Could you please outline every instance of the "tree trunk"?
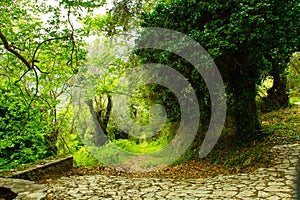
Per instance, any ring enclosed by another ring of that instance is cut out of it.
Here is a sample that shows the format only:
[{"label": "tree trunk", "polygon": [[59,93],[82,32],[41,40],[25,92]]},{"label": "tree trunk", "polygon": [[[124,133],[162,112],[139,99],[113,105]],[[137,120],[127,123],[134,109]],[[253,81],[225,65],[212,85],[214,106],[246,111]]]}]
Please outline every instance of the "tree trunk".
[{"label": "tree trunk", "polygon": [[233,104],[233,110],[236,126],[237,134],[237,138],[239,142],[246,143],[252,141],[257,138],[259,137],[259,133],[261,129],[261,125],[259,121],[257,108],[256,101],[255,96],[256,98],[256,87],[254,83],[249,83],[245,82],[245,84],[242,84],[240,88],[236,92],[233,97],[234,99],[235,105]]},{"label": "tree trunk", "polygon": [[98,107],[98,111],[96,113],[98,121],[103,131],[106,136],[108,135],[107,128],[107,127],[109,120],[112,108],[112,103],[111,96],[109,95],[107,95],[107,104],[105,109],[104,106],[106,105],[98,105],[96,98],[95,99],[96,103]]},{"label": "tree trunk", "polygon": [[93,136],[94,137],[94,141],[93,141],[95,146],[102,146],[107,142],[107,138],[103,132],[103,131],[98,120],[95,110],[93,106],[93,102],[92,100],[88,100],[84,102],[88,105],[90,112],[91,113],[95,128],[94,130],[95,132]]},{"label": "tree trunk", "polygon": [[259,137],[261,126],[258,116],[258,111],[256,101],[257,90],[256,89],[256,84],[259,79],[259,73],[256,65],[252,66],[247,56],[247,52],[239,52],[236,54],[228,55],[220,58],[215,61],[222,75],[222,77],[226,85],[227,99],[228,108],[227,112],[227,116],[229,129],[234,128],[235,134],[234,142],[242,145],[250,142]]}]

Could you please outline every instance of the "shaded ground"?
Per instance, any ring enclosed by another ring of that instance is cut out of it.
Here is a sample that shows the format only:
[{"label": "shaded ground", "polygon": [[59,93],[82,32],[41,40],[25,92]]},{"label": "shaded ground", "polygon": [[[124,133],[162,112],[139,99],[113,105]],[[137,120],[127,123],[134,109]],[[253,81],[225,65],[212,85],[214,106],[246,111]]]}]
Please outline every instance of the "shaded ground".
[{"label": "shaded ground", "polygon": [[2,187],[0,187],[0,199],[10,200],[15,198],[16,196],[17,198],[17,194],[13,192],[10,188]]}]

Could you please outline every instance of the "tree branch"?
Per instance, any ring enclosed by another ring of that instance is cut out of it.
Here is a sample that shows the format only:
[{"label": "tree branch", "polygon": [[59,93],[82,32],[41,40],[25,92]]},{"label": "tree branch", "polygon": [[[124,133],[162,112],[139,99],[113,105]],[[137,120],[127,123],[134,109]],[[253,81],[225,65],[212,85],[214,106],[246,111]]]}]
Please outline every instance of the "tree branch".
[{"label": "tree branch", "polygon": [[28,69],[32,69],[32,65],[29,63],[27,59],[23,57],[20,53],[10,46],[6,38],[2,32],[1,31],[0,29],[0,39],[1,39],[6,50],[10,52],[16,56],[25,64]]},{"label": "tree branch", "polygon": [[68,36],[59,37],[55,38],[51,38],[43,41],[40,43],[39,44],[36,48],[33,54],[31,63],[32,65],[33,66],[37,68],[39,72],[43,73],[47,73],[45,72],[43,72],[39,67],[34,64],[35,62],[39,62],[36,59],[36,55],[40,47],[45,43],[56,40],[62,40],[71,38],[72,37],[68,35]]},{"label": "tree branch", "polygon": [[15,83],[15,85],[22,80],[22,78],[32,69],[27,69],[20,77],[17,81],[15,81],[14,85]]}]

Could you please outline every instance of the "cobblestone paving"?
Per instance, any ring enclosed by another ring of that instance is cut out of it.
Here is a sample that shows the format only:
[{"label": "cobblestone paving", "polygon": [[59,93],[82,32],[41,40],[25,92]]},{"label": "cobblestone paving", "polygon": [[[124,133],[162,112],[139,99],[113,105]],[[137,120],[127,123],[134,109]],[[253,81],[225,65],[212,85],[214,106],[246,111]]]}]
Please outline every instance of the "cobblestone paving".
[{"label": "cobblestone paving", "polygon": [[145,178],[137,178],[109,177],[101,175],[91,176],[80,176],[64,177],[60,178],[58,182],[54,184],[50,184],[47,193],[48,199],[141,199],[250,199],[270,199],[274,200],[279,199],[295,199],[295,183],[296,167],[300,152],[300,144],[293,144],[274,147],[279,153],[277,157],[275,166],[268,168],[261,168],[252,173],[248,174],[220,175],[212,178],[200,179],[191,179],[181,180],[167,179]]}]

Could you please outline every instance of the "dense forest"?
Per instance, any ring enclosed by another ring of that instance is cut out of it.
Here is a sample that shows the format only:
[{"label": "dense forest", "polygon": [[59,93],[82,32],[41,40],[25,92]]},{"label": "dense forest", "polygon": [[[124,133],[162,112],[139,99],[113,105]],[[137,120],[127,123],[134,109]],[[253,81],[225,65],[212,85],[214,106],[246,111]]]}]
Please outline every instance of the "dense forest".
[{"label": "dense forest", "polygon": [[172,0],[151,1],[137,0],[88,0],[84,1],[76,0],[2,0],[0,4],[0,147],[0,170],[13,168],[48,158],[73,154],[76,165],[92,166],[104,164],[111,165],[128,162],[142,156],[145,166],[169,165],[205,157],[219,140],[229,145],[244,147],[273,134],[260,122],[260,114],[288,107],[296,102],[300,102],[300,61],[299,44],[300,10],[298,1],[290,0],[239,1],[227,0],[194,1]]}]

